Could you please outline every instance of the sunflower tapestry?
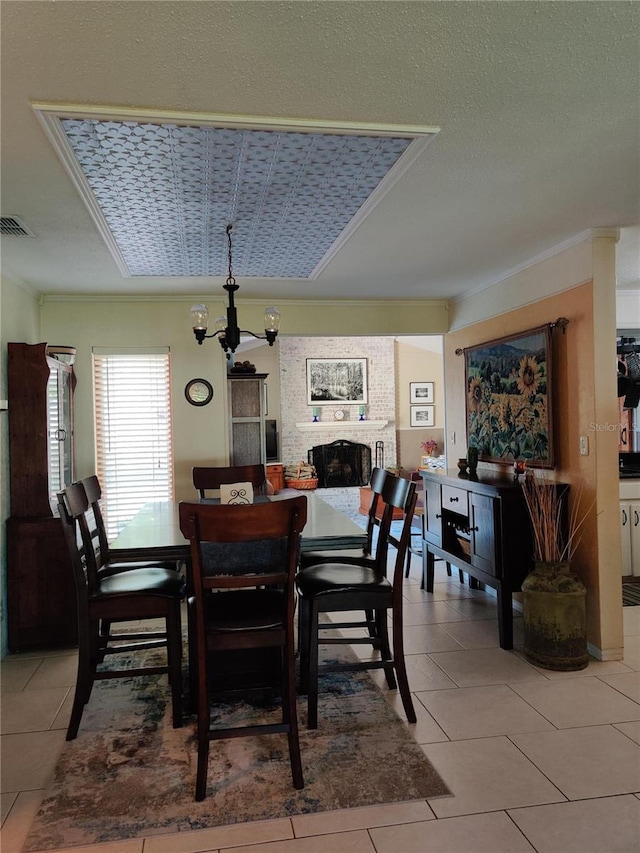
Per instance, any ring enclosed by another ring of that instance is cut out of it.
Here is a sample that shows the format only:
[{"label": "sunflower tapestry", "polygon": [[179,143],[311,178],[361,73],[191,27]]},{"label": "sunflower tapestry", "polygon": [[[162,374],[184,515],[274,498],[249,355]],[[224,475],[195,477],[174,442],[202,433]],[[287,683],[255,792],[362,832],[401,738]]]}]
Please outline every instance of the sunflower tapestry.
[{"label": "sunflower tapestry", "polygon": [[551,429],[551,335],[549,326],[545,326],[515,335],[465,349],[467,430],[469,447],[477,447],[480,460],[494,462],[510,462],[521,460],[534,467],[553,467],[554,463]]}]

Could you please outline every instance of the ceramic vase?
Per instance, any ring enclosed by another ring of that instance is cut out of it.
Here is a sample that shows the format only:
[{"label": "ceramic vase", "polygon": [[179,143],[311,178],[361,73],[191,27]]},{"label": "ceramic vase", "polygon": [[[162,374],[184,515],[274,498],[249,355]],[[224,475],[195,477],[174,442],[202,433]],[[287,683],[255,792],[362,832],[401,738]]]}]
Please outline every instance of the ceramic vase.
[{"label": "ceramic vase", "polygon": [[524,652],[527,660],[537,666],[552,670],[567,671],[584,669],[588,663],[586,621],[586,589],[578,577],[571,572],[569,563],[536,562],[533,570],[525,579],[522,585],[524,620]]}]

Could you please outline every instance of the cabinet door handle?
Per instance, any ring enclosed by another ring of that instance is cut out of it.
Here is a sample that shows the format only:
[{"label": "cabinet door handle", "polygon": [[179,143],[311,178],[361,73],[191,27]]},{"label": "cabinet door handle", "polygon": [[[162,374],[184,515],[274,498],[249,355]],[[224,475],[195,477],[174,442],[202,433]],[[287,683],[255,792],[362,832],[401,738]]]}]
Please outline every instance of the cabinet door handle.
[{"label": "cabinet door handle", "polygon": [[479,527],[477,526],[476,526],[469,529],[469,532],[477,532],[479,531]]},{"label": "cabinet door handle", "polygon": [[640,523],[640,513],[636,510],[634,510],[634,527],[638,527]]},{"label": "cabinet door handle", "polygon": [[622,512],[622,525],[624,526],[627,524],[628,518],[626,510],[623,509]]},{"label": "cabinet door handle", "polygon": [[435,517],[437,519],[439,519],[443,516],[440,514],[436,514]]},{"label": "cabinet door handle", "polygon": [[459,498],[457,497],[451,497],[449,498],[450,502],[458,502],[459,500]]},{"label": "cabinet door handle", "polygon": [[621,430],[620,435],[620,443],[623,447],[627,445],[627,427],[623,427]]},{"label": "cabinet door handle", "polygon": [[62,428],[58,428],[57,431],[57,440],[60,441],[65,441],[67,436],[66,430]]}]

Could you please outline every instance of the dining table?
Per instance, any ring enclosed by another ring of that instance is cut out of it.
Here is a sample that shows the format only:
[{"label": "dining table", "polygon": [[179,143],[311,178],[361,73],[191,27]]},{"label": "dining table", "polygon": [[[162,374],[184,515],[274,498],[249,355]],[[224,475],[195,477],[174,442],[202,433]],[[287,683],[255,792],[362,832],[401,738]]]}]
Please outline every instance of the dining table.
[{"label": "dining table", "polygon": [[[182,534],[179,523],[179,501],[152,501],[146,503],[110,544],[110,559],[114,562],[145,560],[189,560],[189,543]],[[255,502],[262,500],[276,501],[285,499],[293,494],[304,494],[307,499],[307,521],[301,537],[301,551],[322,550],[362,549],[366,542],[366,531],[343,513],[325,501],[314,492],[298,492],[287,488],[267,497],[256,496]],[[216,502],[216,499],[203,499],[203,502]]]},{"label": "dining table", "polygon": [[[151,501],[146,503],[110,544],[110,556],[112,561],[122,562],[143,560],[150,561],[154,560],[184,562],[186,566],[187,597],[190,593],[190,546],[180,530],[179,517],[179,501]],[[269,496],[256,496],[254,502],[285,500],[293,495],[304,494],[307,499],[307,520],[301,536],[300,551],[318,550],[325,551],[349,549],[362,549],[366,542],[366,531],[347,516],[312,492],[299,492],[288,488]],[[244,659],[236,652],[235,660],[220,662],[218,687],[223,690],[258,684],[258,679],[263,679],[266,685],[273,679],[274,662],[264,657],[258,661],[254,650],[250,659]],[[192,704],[196,693],[196,671],[194,651],[195,645],[191,612],[188,607],[188,646],[190,698]],[[194,502],[219,503],[219,499],[195,498]]]}]

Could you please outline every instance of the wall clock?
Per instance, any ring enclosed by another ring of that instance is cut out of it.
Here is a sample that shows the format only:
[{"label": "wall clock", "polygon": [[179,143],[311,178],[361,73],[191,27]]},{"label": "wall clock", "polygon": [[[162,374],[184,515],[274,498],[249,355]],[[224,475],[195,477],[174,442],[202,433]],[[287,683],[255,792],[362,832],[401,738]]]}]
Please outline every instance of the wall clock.
[{"label": "wall clock", "polygon": [[202,406],[206,405],[212,400],[214,393],[213,386],[207,380],[200,378],[196,378],[189,381],[185,388],[185,396],[188,402],[195,406]]}]

